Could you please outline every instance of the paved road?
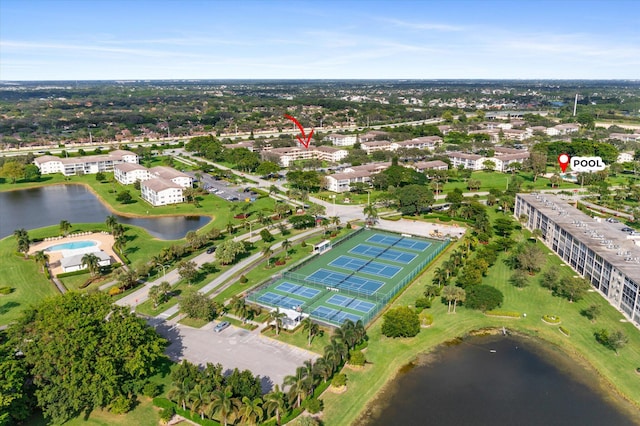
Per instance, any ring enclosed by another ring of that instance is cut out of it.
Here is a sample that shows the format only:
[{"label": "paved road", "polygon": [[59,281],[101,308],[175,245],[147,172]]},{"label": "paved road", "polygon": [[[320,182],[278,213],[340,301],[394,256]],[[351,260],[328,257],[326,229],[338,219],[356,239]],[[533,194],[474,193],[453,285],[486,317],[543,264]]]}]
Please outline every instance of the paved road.
[{"label": "paved road", "polygon": [[294,374],[297,367],[301,366],[305,360],[314,360],[320,356],[315,353],[277,341],[261,335],[258,329],[250,331],[237,327],[231,326],[219,333],[213,333],[214,323],[210,323],[199,329],[181,325],[172,325],[158,319],[152,319],[148,322],[163,336],[171,342],[165,352],[174,361],[186,359],[197,365],[204,365],[208,362],[222,364],[225,369],[232,370],[236,368],[243,370],[248,369],[263,378],[262,383],[263,391],[267,392],[276,384],[281,385],[285,376]]}]

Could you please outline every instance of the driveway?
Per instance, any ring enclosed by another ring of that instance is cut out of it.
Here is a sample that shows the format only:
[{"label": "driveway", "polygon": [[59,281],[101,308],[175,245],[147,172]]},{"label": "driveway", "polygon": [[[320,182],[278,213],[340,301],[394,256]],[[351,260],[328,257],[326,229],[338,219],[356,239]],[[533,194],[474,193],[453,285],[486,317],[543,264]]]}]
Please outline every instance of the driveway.
[{"label": "driveway", "polygon": [[225,374],[230,373],[235,367],[242,371],[247,369],[262,377],[262,385],[263,391],[268,392],[276,384],[281,385],[285,376],[294,374],[297,367],[301,366],[305,360],[319,358],[318,354],[285,344],[261,335],[258,330],[250,331],[237,327],[231,326],[219,333],[213,333],[214,323],[210,323],[199,329],[178,324],[173,325],[157,319],[150,319],[149,324],[155,327],[157,331],[171,342],[165,352],[174,361],[185,359],[197,365],[204,365],[208,362],[222,364],[226,370]]}]

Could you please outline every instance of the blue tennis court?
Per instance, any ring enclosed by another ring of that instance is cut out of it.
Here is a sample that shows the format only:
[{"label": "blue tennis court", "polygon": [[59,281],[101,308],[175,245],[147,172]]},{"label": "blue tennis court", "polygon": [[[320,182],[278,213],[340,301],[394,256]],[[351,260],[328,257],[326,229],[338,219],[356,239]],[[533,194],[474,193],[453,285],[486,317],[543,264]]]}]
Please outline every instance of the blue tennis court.
[{"label": "blue tennis court", "polygon": [[342,255],[330,262],[328,265],[340,268],[379,276],[387,278],[392,278],[403,268],[395,266],[388,265],[370,260],[365,260]]},{"label": "blue tennis court", "polygon": [[427,242],[417,240],[406,237],[399,237],[388,235],[378,234],[374,234],[365,241],[375,243],[401,248],[419,251],[423,251],[427,249],[431,244]]},{"label": "blue tennis court", "polygon": [[328,270],[321,268],[305,278],[307,280],[313,282],[325,284],[331,286],[345,289],[371,295],[377,292],[384,284],[384,283],[380,281],[367,279],[356,276]]},{"label": "blue tennis court", "polygon": [[373,303],[365,301],[355,298],[344,296],[339,294],[335,294],[330,297],[326,302],[326,303],[355,310],[360,312],[367,313],[377,306]]},{"label": "blue tennis court", "polygon": [[357,254],[391,261],[399,263],[408,264],[416,258],[418,254],[409,253],[391,249],[385,249],[377,246],[373,246],[365,244],[359,244],[348,251],[350,253]]},{"label": "blue tennis court", "polygon": [[303,305],[304,301],[290,297],[279,295],[272,292],[267,292],[257,298],[258,301],[269,305],[282,307],[292,309]]},{"label": "blue tennis court", "polygon": [[314,297],[321,292],[319,290],[307,287],[301,285],[297,285],[289,282],[283,282],[274,289],[284,293],[288,293],[297,295],[306,299],[310,299]]},{"label": "blue tennis court", "polygon": [[348,312],[341,311],[323,306],[320,306],[313,310],[310,315],[315,316],[322,319],[339,324],[341,324],[348,319],[354,322],[363,319],[359,316]]}]

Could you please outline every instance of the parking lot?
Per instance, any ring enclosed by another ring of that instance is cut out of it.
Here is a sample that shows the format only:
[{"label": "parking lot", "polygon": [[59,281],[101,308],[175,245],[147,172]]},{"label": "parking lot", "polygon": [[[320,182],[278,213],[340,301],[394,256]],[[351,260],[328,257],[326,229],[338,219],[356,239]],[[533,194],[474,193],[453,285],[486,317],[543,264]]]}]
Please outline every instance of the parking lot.
[{"label": "parking lot", "polygon": [[[217,180],[207,173],[201,173],[200,180],[201,186],[212,194],[229,201],[243,201],[248,199],[254,202],[256,193],[246,192],[244,187],[236,185],[224,180]],[[197,179],[194,172],[187,171],[186,174],[190,175],[193,179]]]},{"label": "parking lot", "polygon": [[268,391],[276,384],[281,385],[285,376],[294,374],[297,367],[301,366],[305,360],[316,359],[320,355],[262,336],[258,331],[252,332],[232,325],[219,333],[213,333],[214,323],[210,323],[199,329],[178,325],[169,324],[153,318],[150,322],[160,334],[171,342],[165,352],[172,360],[178,362],[185,359],[197,365],[204,365],[208,362],[221,364],[229,374],[235,367],[241,370],[247,369],[263,378],[262,383],[263,391]]}]

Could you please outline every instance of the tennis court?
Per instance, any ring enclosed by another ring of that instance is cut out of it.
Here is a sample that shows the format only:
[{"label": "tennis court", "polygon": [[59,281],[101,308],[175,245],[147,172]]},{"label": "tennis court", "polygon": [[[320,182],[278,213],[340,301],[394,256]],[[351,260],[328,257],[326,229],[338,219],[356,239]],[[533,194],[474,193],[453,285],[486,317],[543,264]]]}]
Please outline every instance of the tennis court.
[{"label": "tennis court", "polygon": [[326,300],[326,303],[355,310],[360,312],[367,313],[371,311],[377,305],[374,303],[360,300],[356,298],[344,296],[339,294],[333,294],[330,298]]},{"label": "tennis court", "polygon": [[311,316],[314,316],[332,323],[342,324],[346,320],[348,319],[354,322],[354,323],[363,318],[358,315],[343,311],[341,311],[323,306],[319,306],[310,313]]},{"label": "tennis court", "polygon": [[353,271],[356,271],[373,275],[376,275],[387,278],[392,278],[403,268],[395,266],[383,264],[372,260],[364,260],[359,258],[355,258],[347,256],[340,256],[331,262],[328,266],[332,266]]},{"label": "tennis court", "polygon": [[418,251],[423,251],[427,249],[431,244],[427,242],[421,241],[411,238],[400,236],[393,236],[377,233],[376,233],[365,241],[393,247],[408,249]]},{"label": "tennis court", "polygon": [[270,307],[290,308],[300,307],[302,313],[309,314],[311,318],[327,324],[340,326],[344,320],[370,322],[398,292],[411,281],[447,246],[448,242],[416,237],[411,237],[376,229],[358,229],[323,253],[313,256],[270,280],[248,296],[248,300]]},{"label": "tennis court", "polygon": [[260,302],[275,306],[281,307],[289,309],[294,309],[303,305],[305,303],[299,299],[291,298],[293,297],[284,296],[271,292],[267,292],[259,296],[257,300]]},{"label": "tennis court", "polygon": [[305,286],[291,283],[284,281],[274,289],[283,293],[288,293],[292,294],[297,295],[306,299],[310,299],[314,297],[320,293],[320,290],[313,289]]},{"label": "tennis court", "polygon": [[330,285],[330,286],[350,290],[369,295],[376,293],[384,284],[383,282],[364,278],[353,275],[354,274],[349,275],[342,273],[321,268],[305,278],[309,281]]},{"label": "tennis court", "polygon": [[387,249],[377,246],[373,246],[366,244],[359,244],[348,251],[349,253],[382,259],[404,264],[409,264],[418,256],[417,254],[409,253],[387,248]]}]

